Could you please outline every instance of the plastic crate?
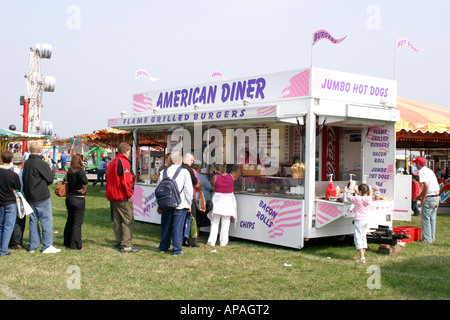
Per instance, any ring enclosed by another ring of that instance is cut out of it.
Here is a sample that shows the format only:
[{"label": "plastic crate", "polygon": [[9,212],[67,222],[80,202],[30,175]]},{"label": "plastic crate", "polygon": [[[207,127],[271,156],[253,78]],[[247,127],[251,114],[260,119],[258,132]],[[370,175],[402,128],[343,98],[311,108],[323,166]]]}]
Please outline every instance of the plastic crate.
[{"label": "plastic crate", "polygon": [[401,234],[403,232],[399,231],[402,230],[406,232],[411,238],[409,239],[399,239],[399,241],[401,241],[405,243],[416,241],[420,241],[421,235],[421,227],[407,226],[401,226],[397,227],[393,227],[394,234],[395,233]]}]

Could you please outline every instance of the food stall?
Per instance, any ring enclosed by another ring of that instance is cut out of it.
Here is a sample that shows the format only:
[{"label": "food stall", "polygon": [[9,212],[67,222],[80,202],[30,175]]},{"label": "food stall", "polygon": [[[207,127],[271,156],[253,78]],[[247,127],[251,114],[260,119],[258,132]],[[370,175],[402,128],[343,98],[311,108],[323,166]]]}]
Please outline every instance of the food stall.
[{"label": "food stall", "polygon": [[[211,177],[214,173],[214,163],[226,163],[231,167],[241,163],[242,175],[234,184],[239,217],[230,226],[230,236],[294,248],[302,248],[306,239],[353,234],[353,205],[345,200],[344,191],[350,192],[364,180],[377,194],[370,217],[370,228],[385,225],[391,227],[396,212],[404,212],[410,209],[394,207],[395,187],[395,123],[400,114],[394,109],[397,99],[397,82],[390,80],[312,67],[265,75],[211,82],[211,83],[136,94],[135,101],[152,101],[149,112],[108,120],[108,126],[133,132],[133,170],[137,173],[145,161],[157,172],[156,164],[162,164],[162,154],[158,154],[158,162],[150,157],[144,161],[138,159],[140,134],[161,134],[167,136],[164,154],[175,151],[194,153],[195,163],[201,165],[203,173]],[[156,210],[156,200],[154,195],[156,176],[150,172],[148,178],[142,177],[136,185],[133,200],[136,220],[160,224],[160,216]],[[340,193],[331,195],[327,193],[330,178]]]}]

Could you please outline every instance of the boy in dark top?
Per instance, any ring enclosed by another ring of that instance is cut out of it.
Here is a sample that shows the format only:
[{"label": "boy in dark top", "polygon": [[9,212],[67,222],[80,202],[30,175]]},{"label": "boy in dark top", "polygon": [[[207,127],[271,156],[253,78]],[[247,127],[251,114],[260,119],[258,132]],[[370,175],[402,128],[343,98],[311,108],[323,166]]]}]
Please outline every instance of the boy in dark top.
[{"label": "boy in dark top", "polygon": [[15,172],[11,170],[11,163],[13,158],[13,154],[9,149],[1,153],[2,164],[0,167],[0,257],[10,254],[8,247],[14,227],[17,215],[17,209],[16,198],[13,190],[21,190],[21,185],[19,176]]}]

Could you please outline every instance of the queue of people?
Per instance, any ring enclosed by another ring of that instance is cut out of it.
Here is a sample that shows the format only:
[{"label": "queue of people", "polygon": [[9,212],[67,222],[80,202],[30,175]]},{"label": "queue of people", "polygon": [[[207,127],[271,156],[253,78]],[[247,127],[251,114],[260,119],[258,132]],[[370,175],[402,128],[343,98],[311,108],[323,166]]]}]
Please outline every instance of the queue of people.
[{"label": "queue of people", "polygon": [[[183,158],[179,152],[168,155],[159,173],[158,186],[165,172],[171,178],[178,168],[181,173],[176,178],[182,202],[172,210],[158,210],[161,215],[161,241],[159,248],[161,252],[167,252],[172,242],[172,255],[183,254],[182,249],[183,244],[192,247],[198,247],[198,233],[190,234],[184,238],[187,219],[199,227],[211,225],[213,231],[218,232],[218,224],[222,218],[220,245],[228,244],[228,232],[230,217],[236,217],[236,201],[233,194],[234,179],[239,176],[239,172],[233,172],[232,175],[222,174],[227,167],[223,165],[219,167],[220,174],[214,176],[211,182],[200,171],[200,166],[194,167],[194,156],[188,152]],[[8,248],[19,249],[26,247],[22,244],[26,218],[20,219],[17,214],[16,196],[13,190],[21,190],[33,211],[29,216],[29,233],[28,250],[34,253],[42,243],[40,251],[44,253],[57,253],[62,250],[53,246],[53,215],[49,187],[53,182],[53,174],[41,155],[41,146],[39,142],[31,142],[25,163],[22,155],[8,150],[2,153],[2,164],[0,168],[0,240],[0,256],[11,254]],[[122,252],[137,252],[141,250],[132,245],[132,238],[134,223],[133,203],[132,198],[134,190],[135,177],[130,164],[131,147],[124,142],[118,145],[118,153],[106,169],[106,161],[102,159],[105,163],[95,183],[103,180],[101,176],[107,171],[106,197],[110,203],[114,224],[114,248]],[[84,166],[83,154],[76,154],[72,157],[65,180],[69,186],[65,202],[67,210],[67,218],[63,235],[65,247],[75,250],[83,250],[81,231],[85,212],[88,181]],[[216,241],[210,236],[207,245],[214,245]],[[211,220],[207,218],[207,212],[214,208]],[[200,199],[205,202],[200,204]]]},{"label": "queue of people", "polygon": [[46,253],[56,253],[61,251],[53,246],[53,221],[52,208],[48,186],[53,183],[53,175],[50,168],[40,155],[41,149],[40,143],[33,141],[30,145],[30,153],[22,169],[19,168],[24,158],[18,153],[13,154],[9,149],[1,153],[2,163],[0,173],[0,229],[1,249],[0,256],[5,256],[10,254],[8,247],[15,249],[23,248],[22,240],[25,227],[25,217],[19,218],[17,212],[18,211],[15,191],[19,191],[23,193],[33,212],[30,214],[29,227],[30,232],[28,246],[29,251],[33,253],[42,242],[41,252]]},{"label": "queue of people", "polygon": [[[158,250],[163,253],[169,252],[171,243],[173,256],[183,254],[182,246],[198,247],[198,233],[186,230],[187,222],[195,223],[196,227],[211,226],[210,233],[206,245],[215,246],[219,236],[219,246],[226,246],[229,241],[229,230],[232,219],[237,219],[237,206],[234,194],[234,182],[241,174],[241,166],[234,166],[232,172],[228,174],[226,165],[216,165],[217,172],[210,181],[200,170],[200,166],[194,164],[194,156],[188,153],[183,156],[176,152],[165,157],[164,167],[160,168],[157,189],[163,181],[172,180],[178,197],[176,206],[156,209],[161,216],[161,238]],[[41,252],[46,253],[56,253],[62,251],[53,246],[53,218],[49,187],[53,182],[53,174],[41,155],[41,148],[39,142],[31,142],[30,147],[30,155],[21,169],[23,158],[20,153],[13,153],[8,150],[1,154],[2,164],[0,168],[0,256],[10,255],[8,247],[14,249],[23,248],[22,240],[25,227],[25,218],[21,219],[17,216],[17,205],[14,190],[21,190],[33,211],[30,215],[28,250],[33,253],[42,242]],[[114,222],[114,248],[124,253],[135,253],[141,250],[132,245],[132,238],[134,223],[133,197],[135,178],[130,162],[131,146],[124,142],[118,145],[118,153],[107,168],[106,196],[110,204]],[[68,192],[65,201],[68,214],[64,230],[64,246],[74,250],[82,250],[81,228],[84,219],[88,181],[84,168],[83,154],[74,154],[67,174]],[[413,161],[419,171],[418,179],[422,187],[418,188],[418,181],[414,181],[415,188],[413,202],[422,199],[422,226],[423,242],[435,242],[436,215],[439,202],[439,188],[436,177],[432,171],[426,167],[426,162],[424,158],[419,157]],[[367,209],[371,202],[364,184],[359,187],[360,195],[348,200],[355,202],[355,245],[360,254],[358,262],[365,262],[364,252],[367,247]]]},{"label": "queue of people", "polygon": [[[161,215],[161,241],[159,247],[160,252],[167,253],[172,240],[172,255],[183,255],[182,246],[198,247],[198,232],[191,233],[192,228],[186,232],[187,220],[190,224],[195,223],[198,228],[204,226],[211,225],[211,234],[206,245],[215,246],[220,220],[222,224],[220,235],[220,245],[225,247],[228,243],[228,232],[231,217],[237,218],[236,202],[234,195],[234,181],[240,176],[240,170],[236,170],[231,174],[226,174],[226,165],[218,165],[219,173],[213,177],[211,183],[200,171],[199,166],[193,166],[194,158],[192,154],[186,153],[182,159],[180,153],[173,153],[165,160],[164,167],[159,173],[159,177],[156,188],[164,181],[168,179],[174,179],[180,198],[178,205],[173,208],[162,208],[158,207],[158,211]],[[206,221],[206,216],[211,209],[210,223]],[[215,192],[211,201],[210,191]],[[200,204],[200,197],[204,204]]]}]

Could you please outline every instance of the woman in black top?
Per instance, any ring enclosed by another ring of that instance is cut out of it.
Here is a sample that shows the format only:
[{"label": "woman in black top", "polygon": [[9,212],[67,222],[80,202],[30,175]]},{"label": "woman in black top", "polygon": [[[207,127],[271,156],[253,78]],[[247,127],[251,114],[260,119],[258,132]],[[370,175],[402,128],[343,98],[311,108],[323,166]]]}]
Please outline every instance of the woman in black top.
[{"label": "woman in black top", "polygon": [[83,156],[80,154],[75,154],[72,158],[70,168],[67,174],[67,180],[69,188],[66,200],[66,205],[68,212],[68,216],[64,231],[64,246],[77,250],[82,250],[81,233],[81,227],[83,222],[85,210],[85,197],[88,181],[83,164]]}]

